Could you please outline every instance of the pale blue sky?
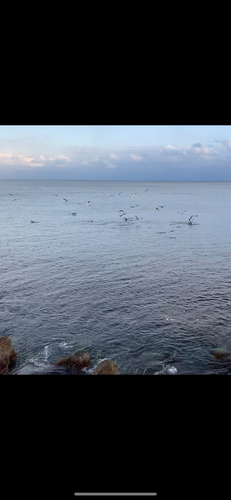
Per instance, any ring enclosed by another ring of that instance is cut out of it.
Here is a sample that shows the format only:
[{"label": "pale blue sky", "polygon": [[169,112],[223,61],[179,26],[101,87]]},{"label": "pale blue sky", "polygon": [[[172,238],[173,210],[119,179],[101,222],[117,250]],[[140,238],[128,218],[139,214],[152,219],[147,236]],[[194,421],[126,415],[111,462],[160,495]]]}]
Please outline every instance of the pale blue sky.
[{"label": "pale blue sky", "polygon": [[89,126],[58,126],[0,126],[0,179],[65,179],[168,180],[231,180],[231,126]]}]

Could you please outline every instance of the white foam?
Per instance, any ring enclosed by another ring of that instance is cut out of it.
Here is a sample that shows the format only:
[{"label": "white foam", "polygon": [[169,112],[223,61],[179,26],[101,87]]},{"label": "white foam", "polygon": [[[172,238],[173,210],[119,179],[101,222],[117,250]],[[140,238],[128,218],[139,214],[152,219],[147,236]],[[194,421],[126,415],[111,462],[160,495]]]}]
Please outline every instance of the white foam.
[{"label": "white foam", "polygon": [[177,367],[176,369],[173,365],[172,367],[171,367],[167,369],[167,373],[171,375],[176,375],[174,374],[178,373]]},{"label": "white foam", "polygon": [[45,354],[45,360],[47,363],[48,355],[48,350],[49,346],[47,346],[49,345],[45,346],[44,350]]},{"label": "white foam", "polygon": [[37,358],[31,358],[30,360],[29,358],[29,363],[33,364],[34,365],[37,367],[43,367],[45,366],[44,362],[39,362]]},{"label": "white foam", "polygon": [[74,346],[69,344],[68,343],[64,341],[60,343],[59,346],[63,348],[70,348],[68,347],[72,348]]},{"label": "white foam", "polygon": [[161,375],[166,373],[166,368],[163,368],[163,369],[154,373],[154,375]]},{"label": "white foam", "polygon": [[82,371],[84,371],[90,374],[98,367],[100,363],[104,361],[110,359],[106,357],[107,358],[102,358],[98,359],[96,364],[92,367],[94,368],[83,368]]}]

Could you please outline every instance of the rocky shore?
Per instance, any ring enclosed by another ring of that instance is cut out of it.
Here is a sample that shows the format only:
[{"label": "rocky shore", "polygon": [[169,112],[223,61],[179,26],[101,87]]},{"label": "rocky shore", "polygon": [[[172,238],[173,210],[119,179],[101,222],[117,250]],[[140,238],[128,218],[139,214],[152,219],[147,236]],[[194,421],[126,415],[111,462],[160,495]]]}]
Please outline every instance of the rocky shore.
[{"label": "rocky shore", "polygon": [[[70,374],[76,375],[87,374],[87,371],[81,371],[85,368],[89,368],[91,363],[91,358],[88,352],[84,350],[78,351],[68,357],[62,358],[57,362],[52,364],[49,371],[45,372],[44,374]],[[11,340],[7,337],[0,337],[0,374],[5,374],[10,373],[10,371],[15,365],[17,358],[17,354],[14,349],[12,345]],[[112,360],[106,360],[101,362],[93,372],[91,372],[91,375],[119,375],[119,373],[116,362]]]},{"label": "rocky shore", "polygon": [[[69,356],[59,359],[57,362],[49,364],[48,363],[41,368],[36,368],[31,364],[21,367],[17,371],[17,366],[15,367],[17,360],[17,354],[13,347],[11,340],[7,337],[0,337],[0,375],[9,374],[23,374],[54,375],[120,375],[116,362],[109,359],[104,360],[93,370],[91,369],[91,358],[89,353],[85,350],[78,351]],[[231,357],[231,351],[221,347],[220,348],[216,348],[211,351],[211,360],[214,364],[215,361],[222,365],[229,363],[230,365]],[[167,374],[174,374],[178,371],[173,367],[167,370]]]}]

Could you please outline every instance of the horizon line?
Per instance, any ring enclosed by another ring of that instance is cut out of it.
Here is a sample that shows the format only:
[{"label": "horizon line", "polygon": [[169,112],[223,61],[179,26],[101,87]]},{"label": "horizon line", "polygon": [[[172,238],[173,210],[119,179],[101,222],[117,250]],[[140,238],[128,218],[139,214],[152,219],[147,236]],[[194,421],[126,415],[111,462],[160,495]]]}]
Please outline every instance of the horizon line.
[{"label": "horizon line", "polygon": [[16,179],[18,178],[12,179],[13,178],[5,179],[1,179],[0,177],[0,181],[34,181],[32,182],[41,181],[68,181],[89,182],[231,182],[231,180],[156,180],[138,179],[140,180],[134,179],[67,179],[69,178],[61,179],[45,179],[47,178],[35,179],[30,178],[24,179]]}]

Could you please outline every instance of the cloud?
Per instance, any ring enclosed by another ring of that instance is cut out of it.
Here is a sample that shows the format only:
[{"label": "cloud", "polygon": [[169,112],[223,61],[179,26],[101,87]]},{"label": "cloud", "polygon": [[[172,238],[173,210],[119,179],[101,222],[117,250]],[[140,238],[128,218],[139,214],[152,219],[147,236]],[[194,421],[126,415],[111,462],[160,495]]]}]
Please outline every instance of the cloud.
[{"label": "cloud", "polygon": [[177,147],[169,143],[161,146],[118,148],[114,150],[110,148],[84,147],[79,148],[75,146],[60,150],[58,148],[46,150],[35,151],[26,149],[15,152],[9,145],[9,149],[0,149],[0,178],[7,178],[15,176],[14,178],[50,178],[64,179],[66,174],[66,179],[86,179],[151,180],[219,180],[231,180],[231,140],[214,141],[204,145],[198,141],[188,147]]},{"label": "cloud", "polygon": [[62,166],[68,164],[72,164],[72,159],[62,154],[59,154],[55,156],[46,156],[42,154],[38,155],[37,157],[33,156],[29,156],[25,154],[13,154],[10,152],[0,151],[0,167],[6,166],[11,169],[16,168],[16,169],[21,168],[26,168],[26,169],[30,168],[55,165],[53,166]]},{"label": "cloud", "polygon": [[36,159],[33,157],[24,157],[21,155],[20,154],[20,158],[22,158],[25,162],[30,163],[34,160]]},{"label": "cloud", "polygon": [[53,159],[58,160],[60,159],[66,163],[72,163],[72,160],[69,158],[61,154],[58,155]]},{"label": "cloud", "polygon": [[225,140],[221,142],[221,145],[226,149],[231,150],[231,140]]},{"label": "cloud", "polygon": [[192,147],[201,148],[203,148],[203,145],[200,143],[196,143],[192,145]]},{"label": "cloud", "polygon": [[108,156],[110,156],[110,158],[115,159],[120,159],[120,156],[116,155],[112,153]]},{"label": "cloud", "polygon": [[199,147],[194,145],[187,151],[185,152],[188,154],[202,155],[211,154],[211,148],[206,146],[200,145]]},{"label": "cloud", "polygon": [[160,148],[156,151],[157,155],[157,161],[163,162],[168,161],[169,163],[173,163],[180,162],[182,161],[185,153],[186,152],[182,149],[177,148],[170,145],[168,145],[163,148]]},{"label": "cloud", "polygon": [[12,154],[10,153],[0,153],[0,158],[12,158]]},{"label": "cloud", "polygon": [[135,161],[139,161],[144,159],[142,157],[135,154],[130,154],[130,157]]},{"label": "cloud", "polygon": [[109,160],[105,160],[104,163],[106,164],[106,168],[111,169],[116,168],[116,165],[115,165],[111,163],[107,161]]}]

